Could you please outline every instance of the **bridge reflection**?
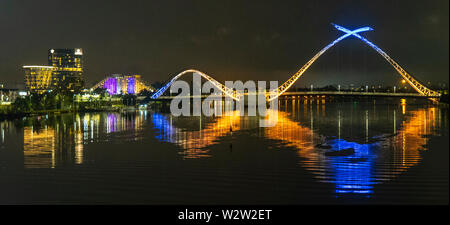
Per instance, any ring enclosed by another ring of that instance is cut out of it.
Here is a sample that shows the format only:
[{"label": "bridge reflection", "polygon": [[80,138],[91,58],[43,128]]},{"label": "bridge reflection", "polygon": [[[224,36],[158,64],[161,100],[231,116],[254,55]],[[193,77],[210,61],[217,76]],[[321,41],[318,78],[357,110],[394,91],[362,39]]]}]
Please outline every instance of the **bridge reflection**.
[{"label": "bridge reflection", "polygon": [[[328,139],[314,132],[313,127],[305,127],[296,122],[292,121],[284,112],[279,112],[279,117],[278,126],[267,129],[266,136],[271,139],[282,140],[287,146],[291,146],[298,149],[298,154],[301,158],[300,165],[313,173],[320,181],[336,183],[336,193],[362,193],[367,194],[372,192],[373,184],[387,181],[395,177],[402,172],[415,165],[420,161],[421,157],[420,152],[427,143],[429,136],[434,134],[436,124],[436,108],[431,108],[413,111],[408,119],[402,122],[400,129],[393,135],[387,134],[377,138],[378,140],[373,143],[362,143],[362,144],[341,139]],[[328,151],[338,151],[344,149],[354,149],[354,154],[347,156],[326,156],[324,153]],[[326,147],[322,150],[320,146]]]},{"label": "bridge reflection", "polygon": [[220,137],[228,135],[234,131],[237,131],[241,129],[241,117],[238,111],[235,111],[230,115],[214,118],[213,122],[207,123],[205,127],[202,127],[201,117],[193,117],[195,118],[199,118],[199,129],[194,131],[173,127],[173,119],[175,118],[170,115],[166,116],[155,112],[152,116],[152,121],[155,127],[158,131],[156,138],[162,141],[168,142],[176,144],[184,150],[180,154],[185,158],[198,158],[211,157],[210,151],[207,147],[216,143]]},{"label": "bridge reflection", "polygon": [[[278,112],[278,121],[276,126],[262,129],[261,136],[267,139],[281,141],[283,146],[297,149],[297,153],[300,158],[299,165],[312,173],[319,181],[332,183],[336,184],[336,195],[345,194],[371,195],[375,184],[391,180],[409,168],[419,163],[421,159],[420,151],[424,150],[430,136],[436,134],[436,130],[440,123],[440,109],[435,107],[414,109],[406,113],[406,102],[402,101],[399,107],[392,107],[382,113],[387,113],[386,118],[376,118],[376,106],[371,110],[363,110],[357,120],[361,123],[362,137],[356,138],[345,135],[349,128],[349,123],[356,123],[347,121],[348,114],[338,110],[338,116],[326,115],[324,100],[315,103],[292,100],[290,107],[281,108]],[[239,113],[235,111],[232,117],[217,117],[206,126],[194,131],[175,127],[171,117],[155,113],[152,115],[154,127],[159,130],[157,138],[162,141],[173,143],[179,146],[182,150],[180,154],[185,158],[189,159],[211,157],[210,146],[216,144],[220,138],[231,134],[230,129],[231,124],[234,132],[251,129],[257,127],[257,119],[249,122],[249,117],[239,117]],[[328,121],[328,119],[337,123],[337,131],[329,135],[320,120]],[[347,155],[327,155],[327,152],[343,151],[342,150],[354,149],[354,153]],[[376,133],[372,131],[372,127],[380,129],[375,121],[391,128],[387,131]],[[309,122],[295,120],[300,116],[310,120]]]},{"label": "bridge reflection", "polygon": [[[173,117],[169,115],[144,111],[125,113],[106,113],[68,114],[51,117],[36,117],[26,119],[23,129],[23,164],[25,168],[52,168],[64,165],[75,165],[89,162],[89,156],[85,146],[93,142],[135,141],[147,140],[149,132],[145,130],[147,117],[151,122],[154,136],[161,142],[172,143],[179,147],[180,156],[185,159],[198,159],[211,157],[215,154],[211,150],[213,145],[228,145],[229,141],[239,140],[250,133],[264,139],[277,141],[276,147],[294,149],[299,158],[298,165],[310,172],[320,181],[336,184],[336,195],[346,194],[371,195],[375,184],[390,181],[409,168],[418,164],[421,159],[421,151],[425,151],[429,138],[437,133],[448,121],[448,115],[435,105],[415,107],[407,104],[406,100],[393,105],[352,103],[344,104],[328,103],[323,99],[297,99],[281,100],[276,126],[267,128],[258,128],[259,117],[240,116],[237,110],[230,116],[210,117]],[[2,144],[9,139],[11,122],[1,122]],[[330,155],[329,152],[338,151],[353,149],[354,153],[346,155]],[[246,149],[235,148],[239,151]]]}]

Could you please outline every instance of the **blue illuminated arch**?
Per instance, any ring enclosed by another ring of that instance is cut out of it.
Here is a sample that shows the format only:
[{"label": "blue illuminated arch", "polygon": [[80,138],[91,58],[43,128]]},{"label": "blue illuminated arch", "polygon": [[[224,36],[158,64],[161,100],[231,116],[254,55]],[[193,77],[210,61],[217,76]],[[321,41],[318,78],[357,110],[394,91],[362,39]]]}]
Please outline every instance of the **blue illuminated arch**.
[{"label": "blue illuminated arch", "polygon": [[[359,33],[374,30],[370,27],[364,27],[353,30],[348,29],[338,25],[332,24],[337,29],[346,33],[345,34],[333,41],[322,49],[292,76],[285,82],[277,88],[275,92],[269,92],[267,100],[270,101],[276,99],[290,88],[312,64],[323,54],[329,49],[347,37],[354,36],[360,39],[374,49],[387,60],[408,83],[420,94],[426,96],[440,96],[440,93],[427,88],[411,75],[409,74],[397,63],[382,50],[377,46],[359,34]],[[209,81],[210,81],[226,95],[234,99],[239,101],[241,97],[236,95],[233,90],[227,87],[206,74],[194,69],[189,69],[180,73],[174,77],[165,85],[151,96],[152,99],[157,99],[170,87],[173,82],[183,75],[189,72],[197,73]]]},{"label": "blue illuminated arch", "polygon": [[377,46],[365,38],[354,32],[341,26],[332,23],[333,26],[337,29],[351,35],[356,37],[371,47],[375,50],[387,60],[402,77],[405,80],[418,92],[422,95],[429,96],[440,96],[440,93],[439,93],[428,88],[424,85],[419,82],[418,80],[408,73],[395,61],[386,53]]}]

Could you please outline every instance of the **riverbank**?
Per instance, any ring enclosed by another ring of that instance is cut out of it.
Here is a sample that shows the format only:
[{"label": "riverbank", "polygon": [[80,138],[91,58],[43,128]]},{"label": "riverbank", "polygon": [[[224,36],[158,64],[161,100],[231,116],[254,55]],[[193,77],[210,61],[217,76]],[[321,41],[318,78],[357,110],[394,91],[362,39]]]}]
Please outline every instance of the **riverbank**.
[{"label": "riverbank", "polygon": [[0,121],[6,119],[16,119],[25,117],[30,116],[35,116],[52,114],[71,113],[77,113],[98,112],[120,112],[118,111],[134,108],[132,109],[137,109],[137,107],[133,106],[127,106],[129,107],[123,106],[115,106],[111,107],[107,107],[89,108],[67,109],[60,109],[42,110],[27,112],[0,111]]}]

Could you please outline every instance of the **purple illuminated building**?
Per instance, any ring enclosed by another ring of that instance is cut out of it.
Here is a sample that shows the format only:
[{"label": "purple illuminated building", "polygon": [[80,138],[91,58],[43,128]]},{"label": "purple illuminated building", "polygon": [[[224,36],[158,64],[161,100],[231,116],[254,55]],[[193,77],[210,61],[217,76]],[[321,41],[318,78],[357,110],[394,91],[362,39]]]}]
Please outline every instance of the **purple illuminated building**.
[{"label": "purple illuminated building", "polygon": [[117,94],[117,79],[112,77],[108,78],[107,78],[103,84],[103,88],[106,89],[107,89],[108,93],[111,95]]},{"label": "purple illuminated building", "polygon": [[135,94],[145,89],[149,89],[142,83],[140,76],[141,75],[119,75],[115,74],[105,79],[102,85],[102,88],[106,89],[110,95],[125,94]]}]

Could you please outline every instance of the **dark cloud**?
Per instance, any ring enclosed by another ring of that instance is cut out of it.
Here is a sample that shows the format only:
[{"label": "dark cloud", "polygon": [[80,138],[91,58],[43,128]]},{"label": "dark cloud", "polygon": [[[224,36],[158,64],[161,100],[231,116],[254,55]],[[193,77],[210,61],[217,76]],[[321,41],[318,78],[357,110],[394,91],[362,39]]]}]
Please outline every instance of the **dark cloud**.
[{"label": "dark cloud", "polygon": [[[104,0],[90,1],[25,0],[21,1],[1,0],[0,5],[0,42],[3,53],[0,57],[0,81],[9,84],[23,81],[22,64],[45,64],[48,48],[66,48],[83,47],[85,54],[86,71],[85,77],[89,84],[101,79],[108,73],[139,73],[148,81],[166,80],[172,75],[184,69],[193,67],[211,74],[221,81],[229,79],[275,80],[284,81],[305,63],[319,50],[341,34],[330,26],[330,21],[351,28],[369,25],[376,30],[363,34],[385,50],[406,69],[421,79],[434,82],[443,81],[448,82],[448,42],[448,0],[338,1],[195,1],[182,0],[178,1],[108,1]],[[354,37],[344,41],[321,57],[299,81],[297,86],[307,86],[311,83],[323,84],[340,82],[347,83],[385,82],[392,83],[398,80],[392,68],[377,54]]]}]

